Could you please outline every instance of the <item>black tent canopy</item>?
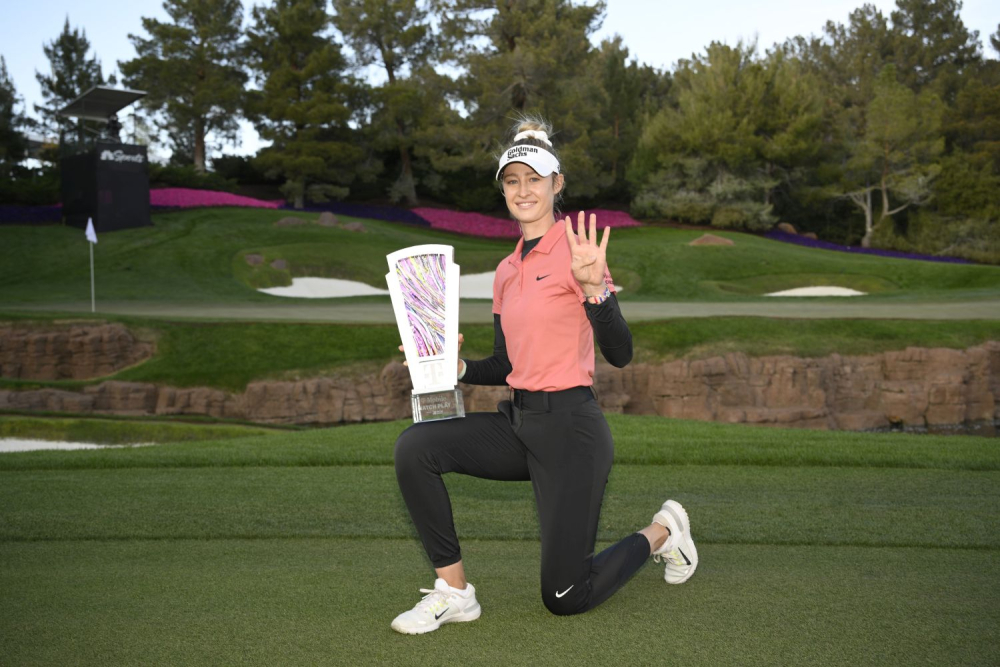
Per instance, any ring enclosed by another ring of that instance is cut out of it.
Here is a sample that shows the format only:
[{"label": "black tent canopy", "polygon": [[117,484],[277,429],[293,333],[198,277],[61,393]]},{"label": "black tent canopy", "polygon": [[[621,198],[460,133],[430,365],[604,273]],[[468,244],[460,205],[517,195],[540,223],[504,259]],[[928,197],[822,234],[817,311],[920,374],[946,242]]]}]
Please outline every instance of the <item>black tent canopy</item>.
[{"label": "black tent canopy", "polygon": [[59,112],[61,116],[73,117],[104,122],[119,111],[146,95],[146,92],[126,89],[113,88],[102,86],[94,86],[71,102]]}]

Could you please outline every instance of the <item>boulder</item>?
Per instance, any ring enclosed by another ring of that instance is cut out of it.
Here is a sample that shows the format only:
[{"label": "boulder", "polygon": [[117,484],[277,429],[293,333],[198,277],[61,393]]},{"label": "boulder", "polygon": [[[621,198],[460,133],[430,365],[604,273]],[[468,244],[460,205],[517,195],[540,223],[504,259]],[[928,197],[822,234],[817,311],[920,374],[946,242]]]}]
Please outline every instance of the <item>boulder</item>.
[{"label": "boulder", "polygon": [[797,234],[797,231],[793,225],[789,223],[785,222],[781,222],[776,225],[777,230],[789,234]]},{"label": "boulder", "polygon": [[270,263],[271,268],[278,270],[288,270],[288,262],[284,259],[276,259]]},{"label": "boulder", "polygon": [[253,266],[258,266],[262,264],[264,260],[263,256],[259,254],[247,254],[244,258],[248,265]]},{"label": "boulder", "polygon": [[324,227],[336,227],[339,223],[338,218],[332,212],[324,211],[320,215],[317,221],[317,224]]},{"label": "boulder", "polygon": [[275,226],[282,227],[286,227],[303,225],[307,224],[307,221],[301,218],[292,216],[282,218],[275,222]]},{"label": "boulder", "polygon": [[348,231],[365,233],[366,231],[364,224],[358,221],[351,221],[343,225],[343,228]]}]

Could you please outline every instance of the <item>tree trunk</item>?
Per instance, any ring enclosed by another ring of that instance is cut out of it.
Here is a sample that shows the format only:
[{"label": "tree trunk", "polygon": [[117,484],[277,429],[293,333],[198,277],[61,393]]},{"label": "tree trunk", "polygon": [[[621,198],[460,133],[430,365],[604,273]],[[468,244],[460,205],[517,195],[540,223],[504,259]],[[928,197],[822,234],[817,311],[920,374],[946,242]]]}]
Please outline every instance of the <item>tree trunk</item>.
[{"label": "tree trunk", "polygon": [[404,196],[409,206],[417,206],[419,202],[415,190],[415,182],[414,178],[411,158],[408,149],[403,142],[403,128],[402,123],[397,122],[397,128],[400,144],[399,148],[402,167],[401,172],[401,177],[406,187]]},{"label": "tree trunk", "polygon": [[862,248],[869,248],[871,243],[871,238],[873,230],[872,190],[869,188],[865,194],[866,202],[863,207],[865,215],[865,234],[862,239],[861,244]]},{"label": "tree trunk", "polygon": [[200,117],[195,120],[195,138],[193,159],[196,172],[202,174],[206,173],[205,136],[205,123],[203,118]]}]

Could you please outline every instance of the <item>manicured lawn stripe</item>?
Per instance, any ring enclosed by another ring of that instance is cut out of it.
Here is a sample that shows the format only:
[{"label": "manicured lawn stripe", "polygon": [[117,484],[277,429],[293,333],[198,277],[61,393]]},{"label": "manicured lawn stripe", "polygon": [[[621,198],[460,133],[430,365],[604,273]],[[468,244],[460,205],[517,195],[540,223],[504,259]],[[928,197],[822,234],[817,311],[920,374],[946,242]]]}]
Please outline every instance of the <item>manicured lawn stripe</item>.
[{"label": "manicured lawn stripe", "polygon": [[[638,416],[606,415],[615,438],[616,464],[691,465],[820,466],[975,470],[1000,470],[1000,442],[996,438],[839,432],[793,429],[789,430]],[[352,425],[304,431],[270,431],[267,435],[246,437],[230,441],[210,440],[153,447],[61,452],[42,451],[0,455],[0,470],[240,467],[271,466],[349,466],[392,465],[395,439],[412,422],[403,420],[394,422]],[[34,418],[0,417],[0,427],[24,434],[26,429],[16,426],[22,418],[33,424]],[[96,442],[102,442],[100,424],[106,420],[93,420],[87,430]],[[139,437],[144,432],[138,424],[129,423]],[[183,425],[192,430],[203,426]]]},{"label": "manicured lawn stripe", "polygon": [[[446,626],[430,636],[406,637],[389,630],[391,618],[418,600],[417,588],[430,585],[432,574],[417,545],[396,540],[317,540],[0,543],[0,653],[9,664],[301,665],[306,664],[352,665],[373,664],[440,665],[442,661],[473,665],[683,664],[698,667],[738,665],[993,665],[998,655],[1000,553],[993,551],[703,545],[699,572],[687,585],[672,587],[662,582],[662,570],[651,563],[608,603],[580,617],[552,617],[539,602],[537,544],[522,542],[471,542],[465,557],[484,612],[480,621]],[[948,578],[941,578],[942,563],[948,563]]]},{"label": "manicured lawn stripe", "polygon": [[[663,500],[672,496],[687,506],[697,538],[712,543],[1000,548],[1000,472],[842,468],[786,468],[739,466],[621,466],[613,469],[600,523],[600,539],[614,539],[644,526]],[[0,540],[239,538],[318,537],[412,537],[412,526],[399,494],[393,468],[380,466],[340,468],[230,468],[7,472],[0,474]],[[500,483],[453,475],[446,478],[453,500],[456,526],[464,537],[485,539],[535,539],[537,535],[534,500],[529,483]]]}]

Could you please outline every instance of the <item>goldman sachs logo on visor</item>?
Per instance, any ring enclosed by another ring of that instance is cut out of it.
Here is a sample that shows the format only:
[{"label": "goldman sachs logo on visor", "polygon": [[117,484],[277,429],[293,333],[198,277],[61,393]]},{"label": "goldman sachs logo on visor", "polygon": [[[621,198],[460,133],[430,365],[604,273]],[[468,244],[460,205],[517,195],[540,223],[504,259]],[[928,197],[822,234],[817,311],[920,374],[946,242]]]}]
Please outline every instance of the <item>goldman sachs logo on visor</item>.
[{"label": "goldman sachs logo on visor", "polygon": [[530,146],[517,146],[508,150],[507,155],[508,160],[521,157],[525,157],[529,154],[537,154],[540,152],[538,148]]}]

